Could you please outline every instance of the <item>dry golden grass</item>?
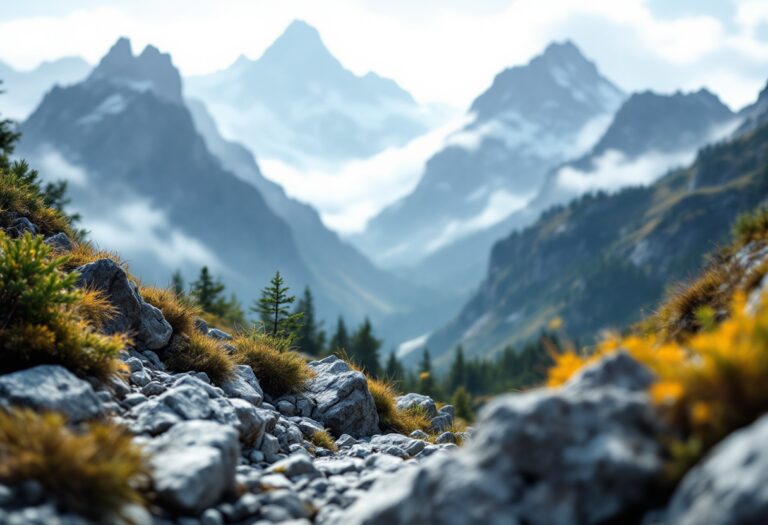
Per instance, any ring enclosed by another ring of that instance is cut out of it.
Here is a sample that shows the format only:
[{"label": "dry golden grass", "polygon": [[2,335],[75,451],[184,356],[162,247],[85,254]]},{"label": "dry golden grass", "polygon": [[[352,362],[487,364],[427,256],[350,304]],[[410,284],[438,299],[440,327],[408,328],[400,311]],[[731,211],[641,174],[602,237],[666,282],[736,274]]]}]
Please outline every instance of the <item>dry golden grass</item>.
[{"label": "dry golden grass", "polygon": [[238,363],[247,365],[251,367],[264,391],[272,397],[278,397],[286,394],[299,392],[303,390],[308,380],[313,376],[313,372],[301,356],[288,348],[286,344],[280,340],[263,334],[254,332],[249,334],[236,337],[232,343],[235,348],[234,358]]},{"label": "dry golden grass", "polygon": [[212,381],[219,384],[231,378],[234,374],[235,362],[221,342],[193,330],[190,334],[180,334],[174,336],[165,363],[171,370],[182,372],[205,372]]},{"label": "dry golden grass", "polygon": [[89,321],[96,329],[100,329],[110,320],[116,316],[117,311],[113,304],[107,299],[102,291],[88,288],[84,290],[80,302],[75,305],[78,312],[83,318]]},{"label": "dry golden grass", "polygon": [[63,273],[61,267],[66,259],[53,257],[50,246],[45,245],[41,236],[25,235],[18,239],[10,239],[0,231],[0,371],[12,371],[42,364],[59,364],[82,376],[91,376],[103,380],[120,368],[122,363],[117,357],[129,340],[124,334],[105,336],[97,332],[96,325],[107,317],[111,310],[97,294],[82,291],[75,287],[75,275]]},{"label": "dry golden grass", "polygon": [[66,252],[66,260],[61,269],[67,271],[71,271],[79,267],[101,259],[110,259],[122,267],[127,273],[127,268],[125,264],[115,252],[97,249],[92,243],[86,241],[74,242],[72,250]]},{"label": "dry golden grass", "polygon": [[75,237],[68,218],[62,213],[46,205],[40,193],[39,189],[30,184],[28,176],[30,171],[24,162],[13,166],[8,170],[0,170],[0,226],[7,227],[11,221],[7,218],[7,212],[26,217],[38,227],[40,233],[46,236],[52,235],[63,231],[71,238]]},{"label": "dry golden grass", "polygon": [[317,431],[313,433],[310,440],[315,446],[324,448],[331,451],[335,452],[338,450],[335,441],[331,435],[328,431],[322,430],[324,431]]},{"label": "dry golden grass", "polygon": [[368,387],[375,404],[379,418],[380,427],[385,431],[393,431],[404,434],[409,434],[417,429],[430,433],[431,429],[431,422],[421,407],[414,407],[404,410],[398,410],[396,406],[397,393],[393,386],[385,381],[368,377]]},{"label": "dry golden grass", "polygon": [[29,480],[35,480],[44,486],[46,490],[60,505],[103,523],[113,523],[127,504],[141,504],[143,500],[140,489],[147,486],[148,471],[143,454],[134,444],[129,434],[113,424],[97,423],[88,425],[78,432],[67,428],[63,417],[57,414],[38,414],[29,410],[14,410],[10,412],[0,411],[0,482],[14,484]]},{"label": "dry golden grass", "polygon": [[668,297],[655,315],[645,322],[642,329],[647,332],[656,333],[667,339],[682,340],[699,331],[702,327],[702,322],[700,314],[703,308],[715,313],[727,309],[733,290],[734,277],[731,270],[722,265],[711,266],[698,278],[691,283],[678,286]]},{"label": "dry golden grass", "polygon": [[200,315],[200,309],[196,306],[185,300],[177,296],[172,290],[155,287],[140,287],[140,293],[145,301],[161,310],[165,318],[172,327],[175,334],[184,334],[189,335],[196,331],[195,326],[195,321]]}]

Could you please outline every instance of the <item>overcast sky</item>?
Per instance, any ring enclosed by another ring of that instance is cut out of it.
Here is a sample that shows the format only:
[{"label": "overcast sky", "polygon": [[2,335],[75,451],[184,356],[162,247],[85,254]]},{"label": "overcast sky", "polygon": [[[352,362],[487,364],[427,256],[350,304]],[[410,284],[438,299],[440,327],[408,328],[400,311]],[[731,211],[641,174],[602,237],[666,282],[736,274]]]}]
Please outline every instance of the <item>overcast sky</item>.
[{"label": "overcast sky", "polygon": [[421,101],[440,101],[463,109],[489,85],[495,74],[507,66],[523,63],[552,40],[572,39],[615,82],[626,90],[653,89],[664,91],[709,87],[735,108],[752,101],[768,77],[768,0],[267,0],[26,0],[22,1],[0,0],[0,59],[18,68],[32,68],[41,61],[68,55],[80,55],[93,64],[121,34],[131,37],[136,52],[149,42],[170,53],[184,74],[201,74],[228,66],[240,53],[256,59],[293,19],[300,18],[317,27],[330,50],[348,67],[359,74],[371,70],[394,79]]}]

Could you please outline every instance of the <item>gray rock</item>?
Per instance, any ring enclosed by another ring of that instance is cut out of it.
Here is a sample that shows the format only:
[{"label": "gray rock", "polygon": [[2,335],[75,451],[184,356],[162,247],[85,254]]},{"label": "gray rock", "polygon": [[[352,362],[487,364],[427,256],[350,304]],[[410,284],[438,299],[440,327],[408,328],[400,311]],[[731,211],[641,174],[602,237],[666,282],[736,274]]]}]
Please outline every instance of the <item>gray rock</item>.
[{"label": "gray rock", "polygon": [[161,383],[157,381],[152,381],[144,386],[141,391],[143,395],[150,396],[154,396],[159,395],[163,393],[167,390],[166,386]]},{"label": "gray rock", "polygon": [[209,326],[205,320],[201,318],[197,318],[194,323],[195,327],[199,332],[203,334],[207,334],[209,330]]},{"label": "gray rock", "polygon": [[228,333],[217,328],[210,328],[207,333],[208,336],[214,339],[224,341],[228,341],[234,338]]},{"label": "gray rock", "polygon": [[336,446],[339,448],[348,447],[354,445],[358,441],[351,436],[347,434],[342,434],[336,441]]},{"label": "gray rock", "polygon": [[236,398],[228,401],[234,408],[239,422],[238,429],[243,442],[249,444],[259,443],[263,437],[266,429],[266,421],[262,417],[256,407],[242,399]]},{"label": "gray rock", "polygon": [[235,376],[231,379],[223,383],[221,387],[228,397],[234,397],[243,399],[251,403],[257,407],[261,405],[263,398],[263,392],[258,381],[251,367],[246,365],[237,365],[235,372]]},{"label": "gray rock", "polygon": [[403,410],[415,407],[421,407],[424,411],[428,418],[432,419],[438,416],[438,413],[436,405],[433,399],[428,396],[416,393],[409,393],[396,398],[396,405],[398,410]]},{"label": "gray rock", "polygon": [[172,328],[163,316],[161,311],[143,300],[135,284],[129,281],[125,271],[116,263],[109,259],[101,259],[80,267],[76,270],[80,274],[77,282],[79,286],[93,288],[102,291],[117,310],[117,315],[105,324],[104,329],[106,333],[127,332],[134,334],[136,341],[151,350],[162,348],[167,345],[172,334]]},{"label": "gray rock", "polygon": [[424,441],[418,439],[414,439],[395,433],[392,433],[384,435],[378,435],[371,438],[370,443],[382,449],[385,447],[397,447],[403,450],[410,456],[414,456],[423,450],[426,445]]},{"label": "gray rock", "polygon": [[[595,524],[621,521],[631,513],[640,513],[662,470],[663,462],[657,434],[657,419],[646,394],[621,388],[632,381],[617,376],[615,383],[592,389],[571,385],[571,389],[540,390],[502,397],[493,402],[483,411],[476,433],[463,449],[435,454],[416,468],[400,471],[377,482],[366,497],[353,505],[338,521],[342,524],[499,524],[532,523],[543,525]],[[426,447],[419,455],[426,455],[431,447]]]},{"label": "gray rock", "polygon": [[451,432],[444,432],[436,439],[436,443],[441,444],[446,444],[450,443],[455,445],[457,442],[456,436]]},{"label": "gray rock", "polygon": [[38,232],[38,229],[35,224],[30,221],[27,217],[18,217],[12,221],[10,226],[6,230],[7,234],[12,238],[21,237],[25,233],[29,233],[35,236]]},{"label": "gray rock", "polygon": [[50,246],[55,250],[62,252],[67,252],[71,251],[73,247],[73,243],[65,233],[60,232],[45,239],[44,243]]},{"label": "gray rock", "polygon": [[212,508],[206,510],[201,516],[200,521],[200,525],[224,525],[224,519],[222,515],[218,510]]},{"label": "gray rock", "polygon": [[131,383],[137,386],[142,387],[147,385],[151,380],[150,375],[144,370],[140,370],[131,374],[130,379]]},{"label": "gray rock", "polygon": [[378,416],[373,399],[368,389],[366,377],[361,373],[353,370],[342,360],[334,356],[330,356],[320,361],[315,361],[308,364],[316,374],[308,383],[306,395],[317,405],[311,418],[320,422],[337,436],[346,433],[354,437],[370,436],[378,432]]},{"label": "gray rock", "polygon": [[94,418],[102,414],[102,407],[98,397],[89,383],[77,377],[64,367],[56,365],[40,365],[35,367],[0,376],[0,406],[7,408],[13,405],[27,407],[40,411],[55,411],[63,413],[72,423]]},{"label": "gray rock", "polygon": [[452,418],[447,414],[441,414],[431,419],[431,427],[434,432],[443,432],[447,430],[451,426],[452,422]]},{"label": "gray rock", "polygon": [[150,454],[150,464],[153,470],[154,487],[157,493],[158,499],[162,504],[182,512],[196,514],[216,504],[224,495],[233,491],[235,482],[235,473],[240,450],[237,432],[231,427],[212,422],[202,421],[188,421],[177,424],[166,433],[150,442],[147,448]]},{"label": "gray rock", "polygon": [[667,525],[755,525],[765,523],[768,518],[768,451],[765,446],[768,441],[768,416],[764,416],[750,426],[734,433],[715,447],[701,463],[687,474],[672,497],[666,521]]},{"label": "gray rock", "polygon": [[290,479],[300,476],[305,476],[311,478],[323,476],[314,465],[311,459],[302,454],[296,454],[288,457],[273,464],[267,471],[274,473],[281,473]]},{"label": "gray rock", "polygon": [[592,365],[586,367],[580,371],[563,386],[570,392],[576,392],[594,389],[607,386],[618,387],[628,391],[637,392],[645,392],[655,379],[650,370],[623,351],[620,351],[609,355]]},{"label": "gray rock", "polygon": [[266,461],[271,462],[271,463],[277,461],[278,458],[276,457],[278,453],[280,448],[278,438],[270,434],[264,434],[260,450],[264,453]]}]

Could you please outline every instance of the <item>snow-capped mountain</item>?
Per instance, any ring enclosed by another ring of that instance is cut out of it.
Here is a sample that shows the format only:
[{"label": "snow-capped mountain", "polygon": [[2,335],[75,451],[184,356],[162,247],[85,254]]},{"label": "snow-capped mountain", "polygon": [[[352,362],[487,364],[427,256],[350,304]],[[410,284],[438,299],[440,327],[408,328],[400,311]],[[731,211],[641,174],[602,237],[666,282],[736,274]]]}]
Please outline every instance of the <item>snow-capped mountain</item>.
[{"label": "snow-capped mountain", "polygon": [[[613,114],[624,99],[622,91],[600,74],[595,65],[584,57],[574,44],[567,42],[552,45],[526,65],[509,68],[498,75],[489,89],[475,100],[470,109],[470,123],[449,138],[445,147],[427,161],[420,183],[411,194],[387,208],[370,222],[365,232],[353,240],[378,263],[386,267],[410,266],[468,236],[492,227],[517,210],[523,209],[536,194],[551,168],[588,150],[608,125]],[[477,254],[465,254],[468,258],[483,257],[486,249]]]},{"label": "snow-capped mountain", "polygon": [[79,57],[68,57],[49,62],[44,62],[31,71],[20,71],[0,61],[0,79],[3,83],[0,87],[4,92],[0,100],[0,111],[4,116],[17,120],[23,120],[32,112],[42,99],[44,94],[54,85],[67,85],[81,81],[86,77],[92,66]]},{"label": "snow-capped mountain", "polygon": [[133,56],[129,41],[121,38],[84,82],[51,90],[28,120],[23,123],[19,154],[36,166],[44,177],[68,179],[73,208],[83,214],[83,226],[91,232],[90,236],[103,248],[120,250],[144,281],[166,284],[173,270],[180,268],[190,278],[204,265],[208,265],[248,302],[278,268],[297,286],[311,283],[310,273],[300,255],[288,225],[270,209],[256,188],[224,170],[201,138],[182,99],[180,77],[169,56],[149,46],[138,56]]},{"label": "snow-capped mountain", "polygon": [[438,116],[431,108],[419,106],[411,96],[393,81],[371,73],[359,76],[346,69],[326,48],[317,30],[304,22],[294,20],[276,41],[255,61],[242,56],[229,68],[212,74],[186,79],[186,92],[189,97],[203,100],[221,127],[223,136],[242,142],[262,158],[273,158],[296,167],[313,167],[318,163],[335,162],[368,157],[389,147],[401,146],[430,129]]}]

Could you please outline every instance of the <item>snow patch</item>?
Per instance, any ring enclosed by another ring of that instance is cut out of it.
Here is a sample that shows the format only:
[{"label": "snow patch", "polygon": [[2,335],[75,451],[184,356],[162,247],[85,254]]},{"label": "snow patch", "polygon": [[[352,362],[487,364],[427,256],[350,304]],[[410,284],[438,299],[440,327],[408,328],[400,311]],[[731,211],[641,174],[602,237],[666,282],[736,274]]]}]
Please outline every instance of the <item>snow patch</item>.
[{"label": "snow patch", "polygon": [[425,345],[429,337],[430,333],[426,333],[417,337],[404,342],[399,345],[396,350],[396,356],[400,359],[415,351],[422,349]]},{"label": "snow patch", "polygon": [[113,94],[105,99],[94,111],[77,120],[77,125],[90,125],[98,123],[106,116],[118,114],[124,111],[127,106],[127,101],[123,95],[119,94]]}]

